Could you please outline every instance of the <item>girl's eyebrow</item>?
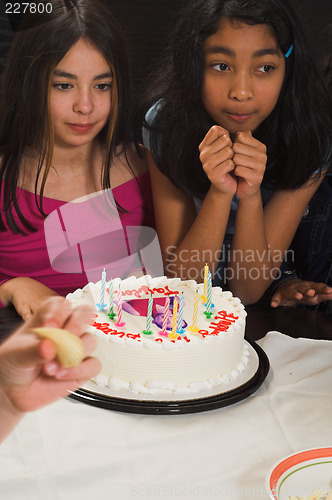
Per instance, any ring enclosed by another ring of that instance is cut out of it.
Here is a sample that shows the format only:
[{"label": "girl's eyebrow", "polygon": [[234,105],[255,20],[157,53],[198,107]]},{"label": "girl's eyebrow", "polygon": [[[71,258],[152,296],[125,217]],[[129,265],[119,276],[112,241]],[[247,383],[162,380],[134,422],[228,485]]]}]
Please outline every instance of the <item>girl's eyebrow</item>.
[{"label": "girl's eyebrow", "polygon": [[[55,70],[54,72],[54,76],[58,76],[75,80],[79,79],[78,78],[76,75],[63,71],[59,70]],[[94,81],[97,80],[108,78],[112,78],[112,72],[107,72],[100,75],[95,76],[93,79]]]},{"label": "girl's eyebrow", "polygon": [[[206,54],[221,54],[229,56],[234,58],[236,55],[234,51],[230,48],[229,47],[213,45],[214,46],[209,46],[205,51]],[[253,58],[261,57],[265,55],[275,55],[279,57],[281,57],[281,53],[278,49],[274,48],[270,48],[259,49],[253,53]]]}]

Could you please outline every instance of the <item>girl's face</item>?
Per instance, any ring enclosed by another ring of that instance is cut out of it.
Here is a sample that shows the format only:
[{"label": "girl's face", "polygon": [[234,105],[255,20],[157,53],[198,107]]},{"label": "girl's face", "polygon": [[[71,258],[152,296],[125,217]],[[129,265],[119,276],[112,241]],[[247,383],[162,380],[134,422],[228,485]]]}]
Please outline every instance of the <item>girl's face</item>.
[{"label": "girl's face", "polygon": [[249,25],[236,20],[233,26],[228,19],[224,18],[220,21],[218,31],[206,39],[203,48],[205,64],[203,84],[201,97],[205,109],[218,125],[222,126],[232,134],[242,130],[254,131],[273,110],[279,97],[285,74],[285,58],[280,50],[269,26],[264,24],[258,25]]},{"label": "girl's face", "polygon": [[50,97],[50,103],[51,117],[54,129],[55,146],[66,147],[82,146],[91,142],[103,128],[108,121],[111,109],[111,97],[112,71],[102,54],[86,40],[82,39],[73,45],[55,69],[52,79]]}]

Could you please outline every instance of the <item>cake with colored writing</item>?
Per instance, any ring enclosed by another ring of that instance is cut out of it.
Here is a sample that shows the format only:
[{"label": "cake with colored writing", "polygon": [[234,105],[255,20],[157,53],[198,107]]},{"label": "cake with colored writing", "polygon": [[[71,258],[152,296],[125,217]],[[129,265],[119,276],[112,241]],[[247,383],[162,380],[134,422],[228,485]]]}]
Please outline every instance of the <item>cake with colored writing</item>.
[{"label": "cake with colored writing", "polygon": [[104,279],[97,283],[90,283],[66,297],[75,306],[88,303],[95,309],[94,318],[87,331],[97,337],[97,347],[93,355],[101,360],[102,368],[100,374],[93,379],[97,384],[138,393],[156,394],[165,392],[182,393],[193,393],[234,380],[246,367],[250,355],[244,339],[246,313],[240,300],[227,291],[204,284],[197,284],[194,280],[182,281],[178,278],[170,279],[164,277],[152,278],[148,276],[130,277],[124,280],[116,279],[108,282]]}]

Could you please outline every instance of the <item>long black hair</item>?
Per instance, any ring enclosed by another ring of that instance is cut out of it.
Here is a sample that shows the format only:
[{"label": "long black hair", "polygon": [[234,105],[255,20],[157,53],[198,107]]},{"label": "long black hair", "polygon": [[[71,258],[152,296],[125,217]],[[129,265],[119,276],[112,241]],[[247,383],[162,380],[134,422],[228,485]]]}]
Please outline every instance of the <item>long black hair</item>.
[{"label": "long black hair", "polygon": [[278,101],[273,111],[255,131],[254,136],[267,146],[268,158],[265,180],[273,183],[275,187],[292,189],[300,187],[315,173],[331,163],[331,141],[330,100],[316,66],[311,58],[307,43],[297,15],[287,0],[195,0],[185,9],[172,35],[163,63],[158,69],[150,87],[144,112],[155,102],[159,101],[154,119],[144,125],[149,130],[151,151],[160,170],[182,191],[192,196],[204,197],[211,184],[202,168],[199,158],[198,146],[211,126],[215,124],[203,107],[201,93],[204,73],[203,42],[217,31],[221,17],[241,21],[250,25],[267,24],[272,27],[279,48],[285,55],[293,44],[293,49],[286,61],[286,73]]},{"label": "long black hair", "polygon": [[[52,122],[50,117],[49,102],[50,84],[54,70],[71,47],[81,38],[87,39],[104,57],[112,70],[112,105],[109,120],[97,137],[105,152],[105,158],[100,177],[104,190],[110,187],[109,171],[111,160],[118,146],[128,144],[131,126],[130,80],[128,60],[124,38],[116,22],[108,9],[96,0],[40,0],[45,6],[44,13],[33,12],[25,16],[12,45],[6,69],[3,76],[0,97],[0,153],[2,160],[0,171],[0,179],[5,181],[1,194],[3,198],[7,225],[15,232],[25,233],[23,229],[35,230],[21,212],[16,191],[22,161],[27,150],[37,151],[36,166],[35,197],[40,213],[45,216],[42,203],[45,184],[52,160],[54,140]],[[23,225],[19,227],[15,220],[14,209]],[[0,230],[5,231],[6,227],[0,215]],[[52,11],[45,7],[52,4]],[[43,165],[46,169],[41,176]],[[41,194],[38,200],[37,191]]]}]

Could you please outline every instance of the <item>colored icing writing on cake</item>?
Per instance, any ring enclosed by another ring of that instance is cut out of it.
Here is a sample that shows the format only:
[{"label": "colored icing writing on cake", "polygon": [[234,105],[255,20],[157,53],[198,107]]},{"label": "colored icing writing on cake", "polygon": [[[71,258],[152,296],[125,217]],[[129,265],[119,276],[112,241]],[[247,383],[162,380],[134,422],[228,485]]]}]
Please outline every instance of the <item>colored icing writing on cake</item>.
[{"label": "colored icing writing on cake", "polygon": [[[221,332],[226,332],[233,323],[238,320],[238,316],[236,316],[232,313],[229,314],[225,311],[219,311],[213,320],[220,320],[217,322],[211,322],[209,326],[212,331],[204,330],[199,330],[198,333],[204,338],[209,335],[217,335]],[[123,331],[114,329],[110,327],[109,323],[102,323],[95,321],[91,322],[91,326],[102,332],[106,335],[115,335],[121,338],[126,337],[141,342],[141,333],[127,333]],[[177,338],[173,339],[178,341],[183,339],[187,342],[192,341],[186,336],[182,336],[178,335]],[[155,341],[163,342],[163,338],[158,337],[158,338],[151,339]]]},{"label": "colored icing writing on cake", "polygon": [[163,288],[159,287],[160,288],[154,288],[152,289],[147,286],[143,285],[139,289],[127,290],[121,292],[122,296],[134,296],[138,298],[140,298],[144,295],[150,295],[159,294],[167,296],[168,295],[178,295],[179,291],[174,290],[170,290],[168,286],[167,285]]}]

